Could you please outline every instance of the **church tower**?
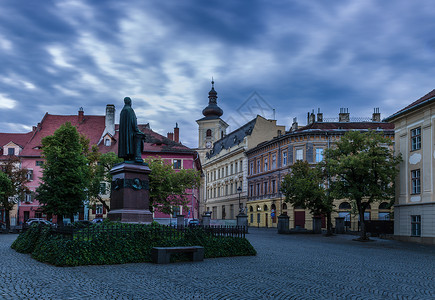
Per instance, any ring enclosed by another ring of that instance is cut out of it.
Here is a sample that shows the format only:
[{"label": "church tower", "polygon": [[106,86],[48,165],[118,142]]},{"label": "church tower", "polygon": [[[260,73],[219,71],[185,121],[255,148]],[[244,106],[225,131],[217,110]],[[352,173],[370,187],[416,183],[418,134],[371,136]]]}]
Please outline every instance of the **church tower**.
[{"label": "church tower", "polygon": [[213,148],[213,144],[220,139],[226,135],[226,130],[229,125],[224,121],[220,118],[223,114],[223,110],[217,105],[217,93],[214,88],[214,82],[212,79],[212,87],[210,91],[208,96],[209,100],[208,106],[203,109],[202,113],[204,116],[203,118],[196,121],[199,127],[199,132],[198,137],[199,137],[197,150],[200,156],[202,164],[204,164],[205,153],[209,151]]}]

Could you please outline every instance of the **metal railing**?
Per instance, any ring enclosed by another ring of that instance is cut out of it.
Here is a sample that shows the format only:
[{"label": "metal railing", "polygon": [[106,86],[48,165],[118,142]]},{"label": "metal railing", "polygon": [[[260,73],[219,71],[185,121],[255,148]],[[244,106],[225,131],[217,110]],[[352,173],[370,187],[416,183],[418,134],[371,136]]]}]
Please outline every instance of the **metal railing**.
[{"label": "metal railing", "polygon": [[117,236],[121,237],[129,236],[133,237],[139,235],[148,235],[152,238],[157,236],[172,239],[178,239],[182,238],[187,234],[199,234],[203,233],[217,237],[230,237],[245,238],[248,229],[244,226],[192,226],[194,227],[173,225],[161,226],[154,226],[139,224],[121,224],[119,225],[97,225],[79,228],[75,228],[71,226],[67,226],[50,229],[50,233],[54,235],[59,235],[67,239],[90,240],[99,236]]}]

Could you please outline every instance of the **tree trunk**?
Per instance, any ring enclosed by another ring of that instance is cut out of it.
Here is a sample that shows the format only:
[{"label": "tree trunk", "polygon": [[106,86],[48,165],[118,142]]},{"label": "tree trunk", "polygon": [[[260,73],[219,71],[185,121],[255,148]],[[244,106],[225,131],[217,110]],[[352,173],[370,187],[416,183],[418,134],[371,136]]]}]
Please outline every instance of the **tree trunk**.
[{"label": "tree trunk", "polygon": [[63,219],[63,215],[57,215],[57,225],[58,227],[62,227],[64,226]]},{"label": "tree trunk", "polygon": [[359,211],[360,223],[361,229],[360,233],[360,237],[359,239],[363,241],[369,240],[368,236],[367,238],[365,223],[364,216],[364,210],[361,208]]},{"label": "tree trunk", "polygon": [[5,210],[5,218],[6,228],[6,232],[9,233],[10,229],[10,210],[5,209],[4,212]]},{"label": "tree trunk", "polygon": [[327,231],[326,235],[329,236],[333,235],[332,230],[332,221],[331,212],[328,212],[327,215]]}]

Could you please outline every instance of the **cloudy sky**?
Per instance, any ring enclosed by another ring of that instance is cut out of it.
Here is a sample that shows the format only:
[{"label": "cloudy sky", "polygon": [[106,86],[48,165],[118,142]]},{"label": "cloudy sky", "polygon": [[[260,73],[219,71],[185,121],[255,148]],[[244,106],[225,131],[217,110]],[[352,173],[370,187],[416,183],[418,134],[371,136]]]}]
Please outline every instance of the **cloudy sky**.
[{"label": "cloudy sky", "polygon": [[150,123],[152,129],[164,135],[178,122],[182,142],[191,147],[197,146],[197,119],[201,119],[213,76],[219,105],[224,111],[223,119],[234,129],[258,113],[268,118],[275,117],[280,125],[290,126],[293,118],[297,116],[299,124],[306,124],[306,112],[320,108],[326,118],[337,117],[341,107],[348,108],[352,117],[370,117],[374,107],[379,107],[382,117],[386,117],[434,89],[435,35],[435,4],[430,0],[411,1],[407,0],[387,1],[378,0],[350,1],[297,0],[279,1],[196,1],[192,0],[154,1],[79,1],[33,1],[1,0],[0,8],[0,132],[25,132],[40,121],[45,113],[72,115],[82,106],[86,114],[104,115],[106,104],[115,104],[118,118],[125,96],[131,96],[139,122]]}]

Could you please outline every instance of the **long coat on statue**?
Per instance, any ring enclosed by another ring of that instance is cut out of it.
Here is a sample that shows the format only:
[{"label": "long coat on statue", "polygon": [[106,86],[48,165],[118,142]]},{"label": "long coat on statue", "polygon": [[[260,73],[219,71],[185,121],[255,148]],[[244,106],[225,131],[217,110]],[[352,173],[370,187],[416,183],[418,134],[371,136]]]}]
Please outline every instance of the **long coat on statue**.
[{"label": "long coat on statue", "polygon": [[[123,158],[126,160],[134,160],[136,153],[136,149],[135,136],[138,134],[142,134],[137,125],[137,119],[134,111],[129,104],[125,104],[122,110],[120,115],[119,134],[118,157]],[[141,147],[140,151],[144,150],[143,149],[143,144],[141,143]]]}]

